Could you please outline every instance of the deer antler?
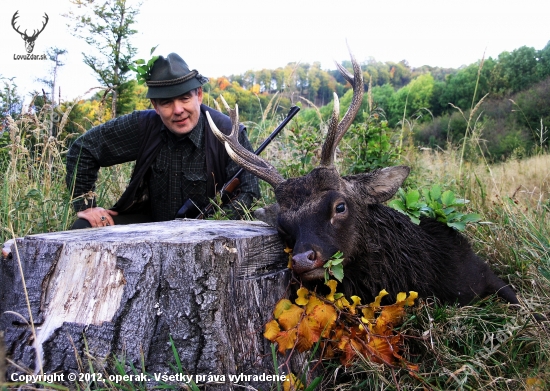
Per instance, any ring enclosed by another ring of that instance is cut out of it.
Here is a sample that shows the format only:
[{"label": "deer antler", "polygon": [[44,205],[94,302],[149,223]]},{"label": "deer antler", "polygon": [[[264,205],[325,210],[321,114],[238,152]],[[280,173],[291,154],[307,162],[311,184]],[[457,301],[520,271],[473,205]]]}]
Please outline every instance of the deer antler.
[{"label": "deer antler", "polygon": [[339,112],[339,103],[337,95],[334,93],[334,108],[326,139],[322,149],[320,166],[329,166],[333,165],[334,158],[336,147],[350,126],[361,106],[364,90],[362,72],[360,67],[350,50],[351,59],[354,73],[353,76],[342,66],[336,62],[336,64],[343,77],[351,84],[354,91],[352,101],[343,119],[338,124]]},{"label": "deer antler", "polygon": [[35,38],[43,31],[49,20],[49,18],[47,14],[45,12],[43,18],[45,18],[45,22],[43,22],[43,24],[42,28],[38,31],[33,33],[32,37],[30,39]]},{"label": "deer antler", "polygon": [[27,35],[19,31],[18,27],[16,27],[15,22],[16,24],[16,19],[19,18],[18,11],[16,11],[13,16],[12,19],[11,23],[14,30],[20,34],[23,35]]},{"label": "deer antler", "polygon": [[16,19],[19,18],[18,11],[13,15],[11,23],[14,30],[24,37],[25,39],[30,40],[36,39],[37,36],[43,31],[49,20],[49,18],[47,14],[45,12],[43,17],[45,20],[41,29],[37,31],[38,30],[33,30],[33,35],[29,37],[26,32],[28,30],[25,30],[25,32],[21,32],[16,25]]},{"label": "deer antler", "polygon": [[274,188],[285,181],[284,177],[269,163],[253,153],[244,148],[238,141],[239,126],[238,105],[235,105],[235,109],[231,109],[223,97],[220,96],[221,100],[229,114],[232,124],[232,129],[230,134],[226,135],[220,131],[214,123],[208,111],[206,113],[212,131],[219,140],[224,143],[226,149],[231,159],[239,165],[267,182]]}]

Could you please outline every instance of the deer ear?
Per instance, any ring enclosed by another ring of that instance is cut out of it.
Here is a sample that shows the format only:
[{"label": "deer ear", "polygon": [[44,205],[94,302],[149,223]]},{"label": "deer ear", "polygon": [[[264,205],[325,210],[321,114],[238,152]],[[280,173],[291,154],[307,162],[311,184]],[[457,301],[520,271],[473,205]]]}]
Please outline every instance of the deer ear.
[{"label": "deer ear", "polygon": [[368,173],[344,177],[366,200],[369,204],[380,203],[384,202],[390,199],[397,191],[409,174],[410,168],[406,166],[396,166],[375,170]]},{"label": "deer ear", "polygon": [[259,220],[265,222],[273,227],[277,227],[277,218],[280,208],[278,203],[275,203],[264,208],[260,208],[253,212],[254,217]]}]

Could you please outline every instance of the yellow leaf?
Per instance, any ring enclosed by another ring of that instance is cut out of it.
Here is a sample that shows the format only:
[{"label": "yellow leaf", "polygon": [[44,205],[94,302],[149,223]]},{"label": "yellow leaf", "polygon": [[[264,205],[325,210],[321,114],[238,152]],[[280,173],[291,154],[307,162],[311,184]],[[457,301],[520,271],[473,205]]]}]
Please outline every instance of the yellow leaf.
[{"label": "yellow leaf", "polygon": [[325,304],[316,296],[311,296],[309,299],[309,301],[305,308],[306,308],[306,314],[310,314],[316,306]]},{"label": "yellow leaf", "polygon": [[275,319],[278,319],[283,312],[289,309],[293,305],[291,301],[287,299],[281,299],[276,305],[273,314]]},{"label": "yellow leaf", "polygon": [[398,305],[402,305],[413,306],[414,304],[414,300],[418,297],[418,293],[414,291],[410,291],[408,298],[405,292],[400,292],[397,296],[396,304]]},{"label": "yellow leaf", "polygon": [[395,361],[394,358],[394,352],[398,352],[398,347],[399,337],[388,338],[386,337],[372,336],[368,343],[370,349],[368,353],[371,358],[374,362],[391,364]]},{"label": "yellow leaf", "polygon": [[361,344],[357,341],[353,339],[350,339],[349,342],[345,346],[343,350],[343,354],[340,359],[342,365],[346,366],[350,365],[353,359],[357,356],[357,352],[361,352]]},{"label": "yellow leaf", "polygon": [[293,264],[292,259],[292,252],[293,252],[292,248],[286,247],[284,250],[284,252],[288,254],[288,259],[287,268],[292,269]]},{"label": "yellow leaf", "polygon": [[399,294],[398,292],[396,303],[398,304],[405,301],[407,296],[408,295],[404,292],[400,292]]},{"label": "yellow leaf", "polygon": [[545,383],[542,379],[534,378],[529,378],[525,380],[527,381],[526,382],[527,388],[526,386],[525,391],[542,391],[546,389],[545,387]]},{"label": "yellow leaf", "polygon": [[379,307],[382,299],[384,296],[388,295],[388,292],[384,289],[380,291],[378,296],[376,297],[374,302],[369,304],[369,305],[375,309]]},{"label": "yellow leaf", "polygon": [[284,330],[289,330],[297,326],[304,312],[304,309],[293,304],[292,303],[291,307],[282,312],[277,321]]},{"label": "yellow leaf", "polygon": [[414,291],[410,291],[409,293],[409,297],[407,299],[405,303],[405,305],[409,306],[413,306],[414,304],[415,299],[418,298],[418,293]]},{"label": "yellow leaf", "polygon": [[340,350],[344,350],[347,344],[349,343],[350,339],[348,335],[341,335],[340,338],[336,339],[335,340],[336,343],[337,341],[336,348]]},{"label": "yellow leaf", "polygon": [[403,306],[398,305],[394,304],[396,305],[385,306],[382,308],[382,312],[376,320],[376,323],[373,327],[373,332],[377,334],[384,335],[390,335],[392,332],[395,325],[400,323],[403,317],[405,312]]},{"label": "yellow leaf", "polygon": [[280,329],[279,325],[276,320],[272,320],[265,325],[265,330],[264,334],[263,334],[265,338],[273,342],[280,331]]},{"label": "yellow leaf", "polygon": [[361,322],[364,323],[359,325],[360,329],[364,330],[364,327],[363,324],[366,325],[368,326],[369,331],[372,331],[373,326],[370,320],[362,316],[361,321]]},{"label": "yellow leaf", "polygon": [[355,308],[356,306],[361,304],[361,298],[357,296],[351,296],[351,299],[353,303],[349,308],[350,313],[354,315],[356,314],[356,310]]},{"label": "yellow leaf", "polygon": [[294,329],[287,331],[280,331],[274,341],[278,343],[278,349],[279,353],[284,354],[285,350],[291,349],[294,347],[297,337],[297,331],[294,327]]},{"label": "yellow leaf", "polygon": [[250,89],[253,94],[259,94],[260,92],[260,86],[259,84],[255,84],[250,88],[252,89]]},{"label": "yellow leaf", "polygon": [[300,352],[303,352],[311,348],[313,344],[319,340],[322,330],[319,324],[315,318],[308,316],[302,320],[298,326],[298,340],[297,347]]},{"label": "yellow leaf", "polygon": [[323,304],[315,307],[312,312],[310,316],[316,320],[319,324],[322,331],[323,331],[322,336],[327,337],[332,329],[336,320],[337,316],[336,311],[333,306],[327,304]]},{"label": "yellow leaf", "polygon": [[328,300],[334,302],[335,298],[334,297],[335,292],[336,294],[337,281],[335,280],[330,280],[324,285],[327,285],[330,289],[331,291],[326,297]]},{"label": "yellow leaf", "polygon": [[301,306],[304,306],[308,304],[309,300],[307,296],[309,295],[309,291],[305,288],[302,287],[298,289],[297,293],[298,297],[295,301],[295,303]]},{"label": "yellow leaf", "polygon": [[290,373],[283,384],[283,387],[284,391],[294,391],[303,390],[304,386],[302,382],[292,373]]},{"label": "yellow leaf", "polygon": [[362,309],[363,317],[369,321],[373,321],[375,318],[374,311],[372,307],[366,307]]},{"label": "yellow leaf", "polygon": [[335,301],[335,305],[342,310],[345,308],[350,307],[350,304],[348,300],[343,296],[342,297],[338,299]]}]

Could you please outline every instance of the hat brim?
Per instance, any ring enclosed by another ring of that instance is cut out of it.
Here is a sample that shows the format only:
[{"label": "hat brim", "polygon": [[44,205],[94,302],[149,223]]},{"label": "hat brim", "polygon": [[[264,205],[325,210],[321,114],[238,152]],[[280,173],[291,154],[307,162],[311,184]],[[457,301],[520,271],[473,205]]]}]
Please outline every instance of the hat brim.
[{"label": "hat brim", "polygon": [[198,79],[194,78],[192,79],[180,84],[169,86],[152,87],[148,87],[146,98],[153,99],[161,99],[172,98],[183,95],[186,93],[203,85]]}]

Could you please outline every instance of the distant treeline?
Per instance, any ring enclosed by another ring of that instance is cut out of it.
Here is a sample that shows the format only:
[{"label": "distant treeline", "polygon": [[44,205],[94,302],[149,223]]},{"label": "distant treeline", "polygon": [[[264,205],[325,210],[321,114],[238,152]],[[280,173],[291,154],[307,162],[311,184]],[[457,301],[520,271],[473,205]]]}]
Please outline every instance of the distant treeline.
[{"label": "distant treeline", "polygon": [[[456,69],[425,66],[413,68],[405,60],[398,62],[381,62],[371,59],[361,64],[366,92],[362,110],[356,118],[356,123],[363,123],[373,109],[387,121],[390,128],[400,127],[403,120],[415,123],[414,136],[419,144],[433,146],[444,146],[448,141],[459,142],[465,132],[466,124],[462,117],[484,97],[483,116],[477,119],[484,122],[485,130],[483,137],[488,151],[497,159],[506,156],[521,147],[528,150],[547,138],[541,136],[550,125],[550,41],[542,50],[524,46],[510,52],[503,52],[496,58],[487,58],[470,65]],[[260,122],[267,114],[284,113],[292,104],[301,103],[304,109],[299,115],[316,127],[320,123],[319,112],[325,121],[332,110],[333,91],[340,97],[342,114],[346,109],[351,97],[350,87],[337,70],[322,70],[319,62],[312,63],[291,63],[273,70],[247,71],[241,74],[212,78],[204,87],[206,104],[213,105],[221,93],[231,106],[238,102],[242,121]],[[81,132],[111,117],[110,96],[99,93],[89,99],[81,101],[72,110],[66,132]],[[152,106],[145,97],[146,89],[132,80],[122,85],[116,105],[118,115]],[[4,79],[3,97],[1,111],[2,120],[8,114],[17,115],[19,102],[14,84]],[[39,93],[34,102],[38,109],[46,101],[47,97]],[[342,65],[351,70],[351,63],[345,60]]]}]

